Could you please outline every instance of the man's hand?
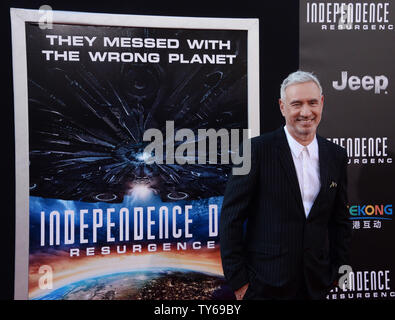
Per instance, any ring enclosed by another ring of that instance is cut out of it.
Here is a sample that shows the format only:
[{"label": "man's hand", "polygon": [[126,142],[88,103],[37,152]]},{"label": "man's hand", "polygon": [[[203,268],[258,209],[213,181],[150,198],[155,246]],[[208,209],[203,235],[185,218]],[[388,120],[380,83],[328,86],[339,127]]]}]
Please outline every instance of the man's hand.
[{"label": "man's hand", "polygon": [[235,295],[237,300],[242,300],[248,288],[249,284],[250,283],[247,283],[236,291],[235,290]]}]

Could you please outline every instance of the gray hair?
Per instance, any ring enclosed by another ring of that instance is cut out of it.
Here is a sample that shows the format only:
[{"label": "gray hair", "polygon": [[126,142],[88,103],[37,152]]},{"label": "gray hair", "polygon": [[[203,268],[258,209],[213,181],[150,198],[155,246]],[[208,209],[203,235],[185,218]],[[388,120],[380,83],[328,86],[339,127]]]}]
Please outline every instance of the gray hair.
[{"label": "gray hair", "polygon": [[281,85],[280,94],[281,100],[285,101],[285,91],[287,87],[293,84],[299,83],[303,83],[313,81],[318,87],[320,91],[321,96],[322,94],[322,87],[317,77],[312,73],[304,71],[299,70],[297,71],[292,73],[288,75],[288,76],[283,82]]}]

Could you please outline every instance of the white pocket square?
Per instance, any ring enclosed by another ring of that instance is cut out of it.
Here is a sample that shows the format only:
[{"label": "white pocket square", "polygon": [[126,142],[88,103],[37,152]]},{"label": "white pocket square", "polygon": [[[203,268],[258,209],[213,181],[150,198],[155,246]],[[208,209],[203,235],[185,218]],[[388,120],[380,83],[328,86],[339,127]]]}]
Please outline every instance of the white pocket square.
[{"label": "white pocket square", "polygon": [[330,188],[334,188],[337,187],[337,183],[333,181],[332,181],[330,185]]}]

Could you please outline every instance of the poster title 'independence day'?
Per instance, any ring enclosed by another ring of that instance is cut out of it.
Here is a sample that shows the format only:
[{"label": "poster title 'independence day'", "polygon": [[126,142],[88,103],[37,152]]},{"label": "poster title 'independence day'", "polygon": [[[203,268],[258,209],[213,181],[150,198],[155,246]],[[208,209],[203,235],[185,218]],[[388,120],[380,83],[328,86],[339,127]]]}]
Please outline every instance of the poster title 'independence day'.
[{"label": "poster title 'independence day'", "polygon": [[[193,222],[190,212],[194,207],[191,205],[179,206],[177,205],[170,209],[166,206],[154,207],[156,206],[140,207],[134,207],[130,212],[129,208],[123,207],[118,210],[115,208],[102,209],[98,208],[90,210],[89,209],[73,210],[66,209],[63,213],[59,210],[52,210],[51,212],[41,211],[40,234],[40,246],[48,245],[52,246],[61,244],[68,245],[77,243],[81,244],[94,243],[98,242],[99,234],[104,232],[104,238],[107,243],[119,241],[130,241],[130,224],[132,221],[133,228],[132,241],[163,239],[194,238],[191,229]],[[218,206],[214,204],[208,206],[208,237],[214,237],[218,236]],[[76,223],[79,227],[79,239],[75,238]],[[114,229],[118,229],[117,237],[113,236]],[[61,238],[61,229],[64,234]],[[87,234],[91,234],[89,238]]]}]

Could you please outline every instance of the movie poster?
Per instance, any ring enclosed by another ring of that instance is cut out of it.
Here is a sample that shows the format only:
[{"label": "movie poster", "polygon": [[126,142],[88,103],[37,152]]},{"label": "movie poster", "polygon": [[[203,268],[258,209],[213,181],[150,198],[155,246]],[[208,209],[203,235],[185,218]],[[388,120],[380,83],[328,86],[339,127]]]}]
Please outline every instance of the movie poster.
[{"label": "movie poster", "polygon": [[[228,299],[232,295],[224,281],[219,251],[218,224],[223,194],[232,164],[212,160],[222,158],[224,150],[207,148],[207,157],[198,158],[197,147],[205,138],[199,134],[213,128],[217,133],[249,128],[248,29],[218,29],[173,27],[135,25],[114,25],[59,22],[55,20],[49,28],[43,28],[39,21],[25,21],[28,149],[28,231],[17,236],[28,237],[28,299],[76,299],[80,300],[125,299],[141,300],[152,299]],[[146,148],[156,136],[144,136],[150,128],[161,134],[160,152],[164,160],[160,163],[150,161],[153,155]],[[179,130],[188,130],[189,135],[178,137]],[[230,141],[226,152],[231,153]]]}]

